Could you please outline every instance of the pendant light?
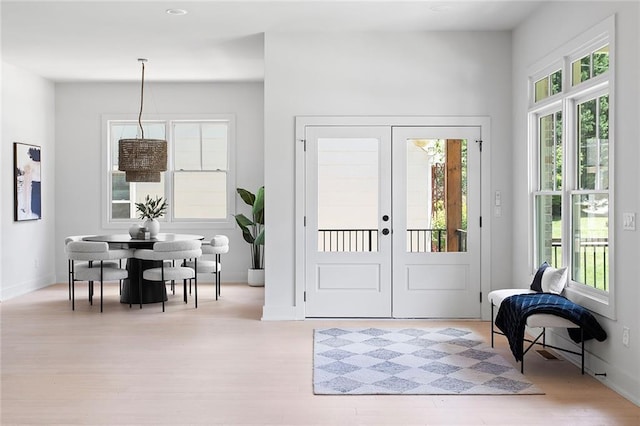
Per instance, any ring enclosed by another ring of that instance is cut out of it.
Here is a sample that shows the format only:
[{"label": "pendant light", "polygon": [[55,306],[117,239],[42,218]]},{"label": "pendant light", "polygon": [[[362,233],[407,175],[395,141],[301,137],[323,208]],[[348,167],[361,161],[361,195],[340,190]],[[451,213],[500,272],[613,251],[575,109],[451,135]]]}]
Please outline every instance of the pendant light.
[{"label": "pendant light", "polygon": [[143,107],[144,89],[144,82],[145,62],[148,60],[141,58],[137,60],[142,63],[142,76],[140,109],[138,119],[141,135],[141,139],[119,139],[119,154],[118,169],[125,172],[125,178],[126,182],[161,182],[161,177],[160,173],[167,170],[167,141],[159,139],[145,139],[141,119]]}]

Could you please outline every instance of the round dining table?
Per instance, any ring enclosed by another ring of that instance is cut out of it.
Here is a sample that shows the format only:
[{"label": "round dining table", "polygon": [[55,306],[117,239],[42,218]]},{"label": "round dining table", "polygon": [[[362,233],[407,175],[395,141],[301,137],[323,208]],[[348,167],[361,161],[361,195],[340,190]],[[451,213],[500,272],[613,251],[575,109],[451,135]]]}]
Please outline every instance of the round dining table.
[{"label": "round dining table", "polygon": [[[90,236],[82,238],[86,241],[108,242],[110,246],[114,246],[119,248],[152,249],[155,242],[166,241],[199,240],[203,240],[205,236],[192,234],[183,234],[159,233],[156,237],[148,239],[140,239],[132,237],[128,234],[113,234]],[[142,271],[155,267],[161,267],[162,261],[150,261],[132,258],[127,260],[128,279],[123,280],[120,299],[121,303],[134,304],[140,304],[140,295],[139,288]],[[143,279],[142,286],[142,304],[160,302],[167,300],[166,286],[163,282],[149,281]]]}]

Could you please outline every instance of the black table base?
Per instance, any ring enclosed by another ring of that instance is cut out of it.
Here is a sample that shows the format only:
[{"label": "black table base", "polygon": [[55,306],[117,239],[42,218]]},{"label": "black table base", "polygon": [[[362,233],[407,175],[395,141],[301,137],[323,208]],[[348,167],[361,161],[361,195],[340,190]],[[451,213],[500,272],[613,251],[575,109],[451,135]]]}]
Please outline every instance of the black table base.
[{"label": "black table base", "polygon": [[[127,264],[127,269],[129,273],[129,278],[123,281],[121,297],[121,303],[132,304],[140,304],[140,298],[139,281],[141,278],[140,264],[142,263],[142,270],[163,266],[161,261],[151,261],[136,259],[128,259]],[[159,303],[168,300],[167,296],[166,287],[164,283],[157,281],[151,281],[143,280],[142,285],[142,304],[155,303]]]}]

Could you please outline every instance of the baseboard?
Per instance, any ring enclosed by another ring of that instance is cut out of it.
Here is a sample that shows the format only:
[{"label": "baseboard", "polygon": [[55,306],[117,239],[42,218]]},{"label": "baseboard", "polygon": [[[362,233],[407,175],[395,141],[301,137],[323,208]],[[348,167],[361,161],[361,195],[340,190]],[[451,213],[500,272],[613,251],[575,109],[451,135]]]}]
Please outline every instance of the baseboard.
[{"label": "baseboard", "polygon": [[57,282],[53,274],[49,276],[36,277],[35,279],[0,288],[0,301],[6,301],[11,299],[49,286]]},{"label": "baseboard", "polygon": [[291,306],[263,306],[263,310],[262,321],[280,321],[297,320],[295,307]]},{"label": "baseboard", "polygon": [[[623,370],[608,362],[589,350],[587,341],[585,349],[585,373],[590,375],[617,393],[636,405],[640,406],[640,395],[636,394],[637,390],[640,389],[640,382],[634,377],[632,372]],[[546,341],[550,344],[571,350],[580,351],[580,346],[568,338],[564,336],[554,333],[552,329],[547,329],[546,336]],[[580,356],[560,351],[554,351],[555,354],[573,364],[579,369],[581,363]]]}]

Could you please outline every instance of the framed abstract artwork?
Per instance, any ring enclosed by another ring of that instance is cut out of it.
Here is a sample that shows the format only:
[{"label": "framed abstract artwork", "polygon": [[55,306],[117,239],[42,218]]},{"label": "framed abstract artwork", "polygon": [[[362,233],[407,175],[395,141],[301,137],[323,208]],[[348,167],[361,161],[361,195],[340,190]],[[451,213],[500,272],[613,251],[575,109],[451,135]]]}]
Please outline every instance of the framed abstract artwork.
[{"label": "framed abstract artwork", "polygon": [[41,219],[42,215],[41,209],[42,205],[41,180],[41,148],[38,146],[14,142],[14,221],[36,220]]}]

